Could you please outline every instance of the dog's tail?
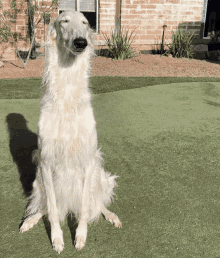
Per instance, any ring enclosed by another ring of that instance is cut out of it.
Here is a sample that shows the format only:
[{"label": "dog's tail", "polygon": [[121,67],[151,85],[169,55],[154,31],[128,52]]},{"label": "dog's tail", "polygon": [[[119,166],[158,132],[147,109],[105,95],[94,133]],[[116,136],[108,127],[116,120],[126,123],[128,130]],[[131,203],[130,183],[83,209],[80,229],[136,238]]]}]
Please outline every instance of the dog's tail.
[{"label": "dog's tail", "polygon": [[40,151],[37,149],[33,151],[32,154],[32,162],[36,165],[38,165],[40,156]]}]

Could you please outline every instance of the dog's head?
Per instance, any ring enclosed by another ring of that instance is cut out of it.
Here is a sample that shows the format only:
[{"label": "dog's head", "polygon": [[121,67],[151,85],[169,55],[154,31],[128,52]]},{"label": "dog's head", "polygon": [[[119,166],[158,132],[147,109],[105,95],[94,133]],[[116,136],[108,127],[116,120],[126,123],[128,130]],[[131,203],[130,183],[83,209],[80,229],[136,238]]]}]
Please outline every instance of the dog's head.
[{"label": "dog's head", "polygon": [[57,19],[53,23],[49,25],[48,30],[48,39],[55,40],[57,44],[63,46],[71,52],[75,54],[83,52],[83,51],[88,45],[93,46],[94,44],[94,32],[91,28],[88,21],[82,13],[75,11],[66,11],[61,13]]}]

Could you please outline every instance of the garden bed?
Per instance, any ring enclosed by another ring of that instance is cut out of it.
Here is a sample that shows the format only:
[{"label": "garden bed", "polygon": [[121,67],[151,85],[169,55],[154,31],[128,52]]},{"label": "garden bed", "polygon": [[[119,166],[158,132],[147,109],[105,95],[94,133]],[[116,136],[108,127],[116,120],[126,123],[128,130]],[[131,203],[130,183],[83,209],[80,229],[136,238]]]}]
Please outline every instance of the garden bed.
[{"label": "garden bed", "polygon": [[[182,58],[175,58],[162,56],[158,55],[144,54],[140,54],[139,56],[131,59],[121,60],[113,60],[109,58],[103,57],[98,56],[92,60],[92,76],[140,76],[161,77],[159,76],[174,77],[220,77],[220,71],[219,67],[220,61],[216,61],[215,63],[211,61]],[[26,69],[23,69],[23,66],[20,60],[4,62],[3,68],[0,68],[0,79],[11,78],[36,77],[41,77],[43,73],[44,58],[39,58],[35,60],[29,60]]]}]

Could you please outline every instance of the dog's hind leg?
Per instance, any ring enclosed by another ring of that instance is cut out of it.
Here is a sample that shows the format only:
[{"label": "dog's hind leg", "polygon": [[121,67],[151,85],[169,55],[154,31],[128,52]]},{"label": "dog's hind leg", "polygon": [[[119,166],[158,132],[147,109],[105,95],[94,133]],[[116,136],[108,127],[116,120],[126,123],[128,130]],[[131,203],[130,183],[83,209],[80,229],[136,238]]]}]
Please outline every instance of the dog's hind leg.
[{"label": "dog's hind leg", "polygon": [[42,211],[40,212],[39,212],[36,214],[32,215],[26,219],[25,220],[21,227],[20,228],[20,233],[22,233],[29,230],[31,228],[36,224],[37,224],[40,219],[44,214],[44,212]]},{"label": "dog's hind leg", "polygon": [[113,224],[116,226],[114,227],[122,228],[122,224],[119,219],[117,215],[112,212],[111,212],[103,205],[102,209],[101,210],[101,211],[105,217],[105,219],[109,221]]},{"label": "dog's hind leg", "polygon": [[33,192],[29,200],[29,204],[26,211],[26,217],[23,223],[20,228],[20,233],[22,233],[29,230],[31,228],[36,224],[37,224],[40,219],[46,212],[45,207],[42,207],[46,205],[45,199],[43,197],[44,193],[43,192],[42,185],[42,181],[38,174],[37,173],[37,177],[33,184]]}]

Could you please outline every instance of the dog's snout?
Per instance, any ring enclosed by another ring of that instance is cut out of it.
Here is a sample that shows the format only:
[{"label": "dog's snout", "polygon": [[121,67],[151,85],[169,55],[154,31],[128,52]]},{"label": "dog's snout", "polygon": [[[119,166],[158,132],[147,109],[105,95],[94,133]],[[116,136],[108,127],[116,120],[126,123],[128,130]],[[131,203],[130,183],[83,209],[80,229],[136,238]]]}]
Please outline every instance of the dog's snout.
[{"label": "dog's snout", "polygon": [[87,40],[84,38],[76,38],[75,40],[74,38],[72,45],[73,43],[73,48],[77,49],[75,50],[77,51],[81,51],[85,49],[88,44],[87,45]]}]

